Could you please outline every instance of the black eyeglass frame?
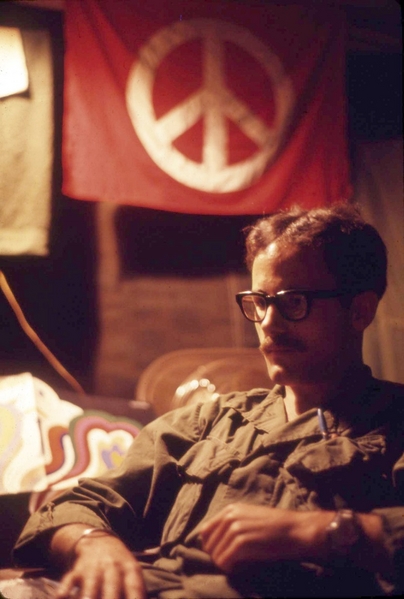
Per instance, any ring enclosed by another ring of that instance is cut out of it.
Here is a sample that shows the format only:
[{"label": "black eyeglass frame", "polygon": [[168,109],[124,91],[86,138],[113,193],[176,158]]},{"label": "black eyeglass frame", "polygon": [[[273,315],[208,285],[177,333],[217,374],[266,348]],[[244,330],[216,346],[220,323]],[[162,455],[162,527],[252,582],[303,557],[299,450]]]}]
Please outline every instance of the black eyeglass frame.
[{"label": "black eyeglass frame", "polygon": [[[340,290],[309,290],[292,289],[288,290],[282,290],[272,296],[260,291],[245,291],[237,293],[235,297],[244,317],[251,322],[258,323],[262,322],[266,316],[268,307],[272,304],[276,306],[279,312],[284,319],[289,321],[296,322],[303,320],[309,316],[311,309],[313,299],[328,299],[351,295],[352,293]],[[306,300],[306,312],[302,317],[296,318],[291,318],[284,314],[279,299],[284,296],[291,293],[303,295]],[[260,319],[251,319],[246,314],[243,305],[243,297],[258,296],[264,299],[266,306],[264,316]]]}]

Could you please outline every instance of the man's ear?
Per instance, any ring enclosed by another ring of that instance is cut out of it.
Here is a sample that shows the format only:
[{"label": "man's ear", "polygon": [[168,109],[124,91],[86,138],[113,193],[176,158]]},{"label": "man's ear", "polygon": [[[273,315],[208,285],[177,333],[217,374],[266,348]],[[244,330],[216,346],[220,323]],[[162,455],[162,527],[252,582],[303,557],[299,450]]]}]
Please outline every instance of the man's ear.
[{"label": "man's ear", "polygon": [[379,301],[377,294],[373,291],[368,290],[357,294],[353,299],[350,306],[350,316],[352,325],[357,332],[363,332],[372,322],[375,316]]}]

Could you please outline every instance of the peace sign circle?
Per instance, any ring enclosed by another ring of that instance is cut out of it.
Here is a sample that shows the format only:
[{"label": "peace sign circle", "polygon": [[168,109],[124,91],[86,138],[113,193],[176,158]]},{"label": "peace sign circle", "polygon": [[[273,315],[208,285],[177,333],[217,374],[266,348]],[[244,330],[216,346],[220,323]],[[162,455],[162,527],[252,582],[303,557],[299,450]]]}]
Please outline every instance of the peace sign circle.
[{"label": "peace sign circle", "polygon": [[[133,125],[139,139],[151,158],[160,168],[174,179],[188,187],[207,192],[225,193],[244,189],[259,179],[276,155],[282,141],[294,107],[294,96],[292,84],[279,59],[273,52],[247,29],[225,21],[203,18],[178,22],[158,31],[139,51],[138,59],[131,68],[128,78],[126,92],[127,108]],[[164,58],[177,47],[191,40],[200,38],[203,43],[203,80],[201,88],[157,119],[153,105],[153,87],[157,70]],[[245,102],[235,96],[225,83],[224,70],[224,44],[227,40],[238,45],[259,63],[270,80],[275,104],[275,115],[273,124],[269,127]],[[226,119],[230,119],[242,132],[256,144],[258,150],[246,159],[235,164],[227,164],[228,144]],[[173,142],[202,118],[204,123],[202,162],[194,162],[174,147]]]}]

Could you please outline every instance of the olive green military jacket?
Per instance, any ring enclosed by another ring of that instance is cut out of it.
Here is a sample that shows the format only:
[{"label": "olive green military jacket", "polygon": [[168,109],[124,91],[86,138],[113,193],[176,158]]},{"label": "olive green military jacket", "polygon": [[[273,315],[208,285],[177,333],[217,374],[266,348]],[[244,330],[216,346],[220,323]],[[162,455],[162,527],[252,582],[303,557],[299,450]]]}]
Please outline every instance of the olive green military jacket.
[{"label": "olive green military jacket", "polygon": [[[178,583],[178,595],[172,592],[166,597],[358,596],[400,592],[404,590],[403,553],[404,527],[404,461],[403,454],[404,386],[374,379],[367,368],[364,377],[351,381],[333,400],[324,412],[330,438],[324,439],[320,431],[316,408],[309,410],[291,422],[287,421],[283,400],[284,389],[278,386],[271,391],[259,389],[244,393],[233,393],[208,402],[175,410],[157,419],[143,429],[135,440],[121,466],[98,479],[87,479],[31,516],[16,545],[15,560],[18,565],[42,566],[48,563],[41,544],[47,532],[67,523],[82,522],[90,526],[112,528],[133,551],[141,551],[148,547],[160,546],[160,554],[154,565],[145,565],[145,576],[151,597],[163,597],[167,578],[157,573],[168,572],[170,590]],[[278,563],[248,564],[228,578],[218,571],[200,547],[198,537],[199,524],[233,501],[296,510],[336,509],[346,507],[362,512],[375,512],[383,516],[386,545],[391,556],[391,570],[374,575],[348,563],[314,564]]]}]

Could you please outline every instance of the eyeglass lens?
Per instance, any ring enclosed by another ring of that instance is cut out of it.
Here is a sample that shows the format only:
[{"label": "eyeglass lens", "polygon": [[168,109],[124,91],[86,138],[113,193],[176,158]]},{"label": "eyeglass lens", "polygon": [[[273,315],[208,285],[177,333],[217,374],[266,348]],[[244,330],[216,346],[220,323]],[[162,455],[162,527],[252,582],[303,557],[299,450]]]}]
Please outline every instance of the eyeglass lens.
[{"label": "eyeglass lens", "polygon": [[299,320],[305,318],[307,314],[308,306],[307,298],[303,294],[297,293],[286,293],[288,294],[278,295],[269,301],[264,296],[252,294],[248,296],[244,296],[242,300],[243,310],[246,318],[254,322],[261,322],[265,317],[268,303],[274,303],[283,317],[290,320]]}]

